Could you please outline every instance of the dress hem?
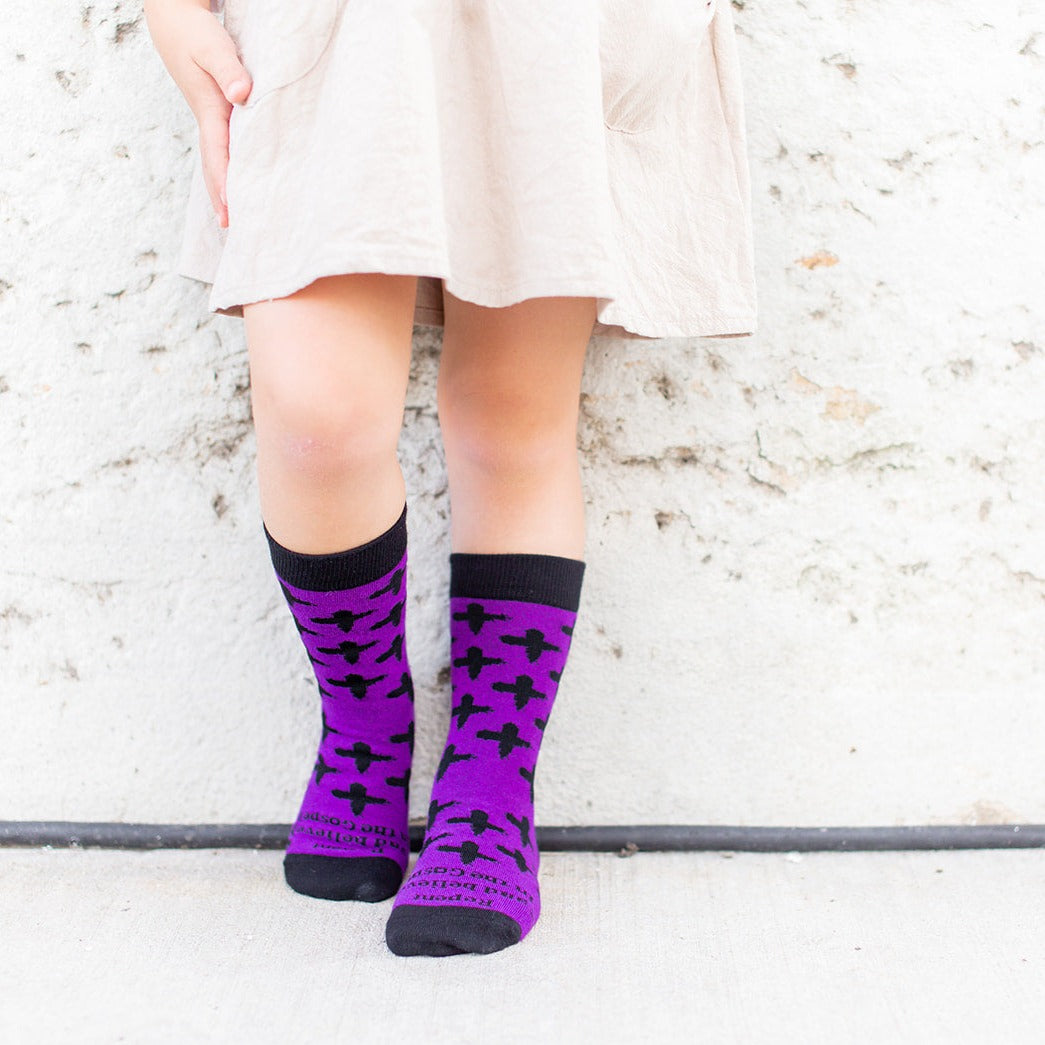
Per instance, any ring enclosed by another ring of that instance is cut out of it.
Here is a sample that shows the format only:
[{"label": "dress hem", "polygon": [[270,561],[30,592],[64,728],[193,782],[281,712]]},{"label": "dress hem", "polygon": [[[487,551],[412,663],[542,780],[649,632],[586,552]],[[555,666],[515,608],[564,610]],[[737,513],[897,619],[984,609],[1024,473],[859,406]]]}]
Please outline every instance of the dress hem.
[{"label": "dress hem", "polygon": [[[259,282],[223,289],[221,295],[211,294],[208,308],[211,312],[234,318],[242,318],[244,304],[287,296],[324,277],[355,272],[378,272],[442,280],[446,289],[456,296],[484,307],[503,307],[536,297],[571,296],[590,296],[597,299],[598,314],[592,337],[654,340],[668,338],[726,338],[751,336],[758,329],[754,311],[703,311],[682,322],[655,322],[643,316],[612,316],[615,297],[604,281],[592,276],[557,277],[553,280],[529,280],[507,285],[482,284],[450,277],[445,264],[426,255],[404,261],[401,253],[396,261],[365,258],[352,262],[345,261],[311,267],[306,271],[264,281],[259,291]],[[438,306],[416,303],[414,314],[415,325],[444,326],[444,310]],[[177,270],[179,275],[213,287],[213,277],[204,276],[193,266],[184,263]]]}]

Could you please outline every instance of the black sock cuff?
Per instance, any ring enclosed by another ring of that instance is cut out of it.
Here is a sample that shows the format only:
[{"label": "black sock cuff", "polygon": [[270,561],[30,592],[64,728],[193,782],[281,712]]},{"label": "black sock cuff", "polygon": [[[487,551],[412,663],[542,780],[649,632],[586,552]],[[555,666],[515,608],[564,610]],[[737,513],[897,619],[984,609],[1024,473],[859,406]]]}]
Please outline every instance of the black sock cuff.
[{"label": "black sock cuff", "polygon": [[299,589],[321,592],[344,590],[373,582],[393,570],[400,562],[407,548],[406,509],[405,504],[401,515],[391,528],[372,540],[358,547],[334,553],[318,554],[295,552],[280,545],[263,525],[273,565],[280,579]]},{"label": "black sock cuff", "polygon": [[451,573],[450,596],[525,601],[551,606],[574,612],[578,610],[585,565],[584,561],[551,555],[520,553],[450,553]]}]

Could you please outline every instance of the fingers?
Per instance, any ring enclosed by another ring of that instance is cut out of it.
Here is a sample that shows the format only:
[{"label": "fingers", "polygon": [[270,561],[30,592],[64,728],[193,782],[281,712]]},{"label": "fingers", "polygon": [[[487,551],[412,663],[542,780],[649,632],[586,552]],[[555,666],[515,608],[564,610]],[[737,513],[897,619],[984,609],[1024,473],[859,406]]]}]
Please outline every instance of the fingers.
[{"label": "fingers", "polygon": [[203,108],[213,103],[215,92],[230,104],[243,104],[249,96],[252,83],[250,75],[239,59],[233,39],[206,7],[193,2],[169,0],[161,5],[155,1],[146,6],[148,27],[159,55],[197,118]]},{"label": "fingers", "polygon": [[212,25],[218,31],[206,33],[192,55],[196,64],[212,78],[229,104],[245,104],[252,90],[252,78],[239,59],[234,42],[227,32],[212,19]]},{"label": "fingers", "polygon": [[228,227],[228,209],[225,189],[229,156],[229,117],[232,106],[221,99],[218,104],[204,111],[199,118],[199,137],[201,162],[206,186],[220,227]]},{"label": "fingers", "polygon": [[193,60],[198,68],[206,74],[206,84],[200,84],[201,98],[194,109],[199,123],[201,160],[206,185],[220,228],[229,227],[226,184],[229,155],[229,122],[232,106],[246,104],[253,86],[251,77],[240,61],[232,37],[211,17],[210,24],[214,31],[203,34],[194,50]]},{"label": "fingers", "polygon": [[228,216],[225,186],[229,155],[229,120],[233,105],[246,104],[252,89],[252,78],[240,60],[234,41],[221,23],[211,14],[209,0],[145,0],[145,11],[148,27],[160,56],[193,112],[199,125],[201,159],[207,190],[220,225],[227,228]]}]

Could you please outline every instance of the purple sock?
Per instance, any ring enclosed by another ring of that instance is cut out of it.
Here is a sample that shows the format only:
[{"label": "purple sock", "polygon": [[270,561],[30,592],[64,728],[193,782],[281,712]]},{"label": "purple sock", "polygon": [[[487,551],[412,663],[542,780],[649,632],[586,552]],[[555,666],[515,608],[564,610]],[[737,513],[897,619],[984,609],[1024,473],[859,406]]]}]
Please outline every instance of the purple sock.
[{"label": "purple sock", "polygon": [[276,573],[315,672],[322,702],[322,736],[310,779],[286,848],[284,871],[287,883],[298,893],[327,899],[378,902],[394,894],[402,879],[409,853],[407,806],[414,733],[413,690],[405,643],[406,569],[406,507],[398,520],[386,533],[358,548],[327,555],[298,554],[281,546],[266,532]]},{"label": "purple sock", "polygon": [[387,946],[396,954],[437,956],[464,953],[490,953],[520,941],[536,923],[540,908],[533,788],[538,752],[567,656],[579,601],[584,562],[563,557],[529,554],[456,554],[451,555],[451,659],[452,713],[446,746],[434,779],[424,844],[414,869],[398,893],[386,929]]}]

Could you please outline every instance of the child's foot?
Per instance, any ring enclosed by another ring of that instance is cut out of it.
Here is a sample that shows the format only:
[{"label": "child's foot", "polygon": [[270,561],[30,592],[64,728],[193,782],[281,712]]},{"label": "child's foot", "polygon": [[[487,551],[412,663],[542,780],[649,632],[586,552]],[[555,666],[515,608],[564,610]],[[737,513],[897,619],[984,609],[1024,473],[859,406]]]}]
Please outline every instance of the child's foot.
[{"label": "child's foot", "polygon": [[412,681],[404,641],[406,587],[406,510],[388,532],[359,548],[329,555],[307,555],[287,550],[268,537],[274,566],[317,677],[322,703],[322,736],[309,783],[291,832],[283,862],[287,885],[299,893],[323,899],[377,902],[396,894],[408,860],[407,805],[414,729]]},{"label": "child's foot", "polygon": [[536,922],[540,908],[533,785],[539,747],[567,657],[578,604],[584,563],[550,555],[451,555],[451,649],[453,702],[448,740],[435,777],[424,846],[411,875],[398,892],[386,930],[387,945],[395,954],[441,956],[464,953],[492,953],[522,940]]}]

